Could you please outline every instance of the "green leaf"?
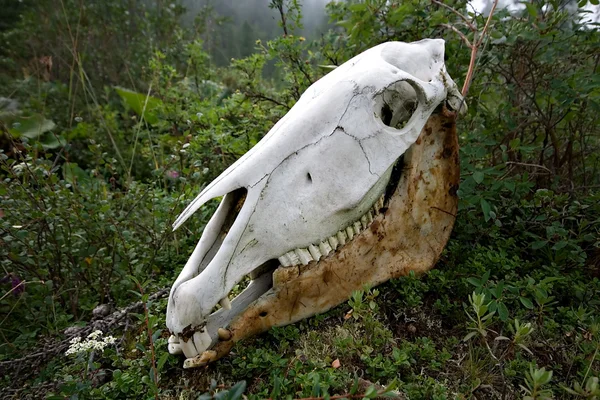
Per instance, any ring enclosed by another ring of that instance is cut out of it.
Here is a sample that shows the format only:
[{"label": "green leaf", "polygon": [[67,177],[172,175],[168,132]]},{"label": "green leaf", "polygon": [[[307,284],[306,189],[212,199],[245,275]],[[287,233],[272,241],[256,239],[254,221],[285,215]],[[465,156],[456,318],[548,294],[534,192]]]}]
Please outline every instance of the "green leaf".
[{"label": "green leaf", "polygon": [[246,388],[246,381],[241,381],[237,383],[229,390],[229,394],[228,399],[231,400],[237,400],[241,398]]},{"label": "green leaf", "polygon": [[497,309],[499,317],[503,322],[506,322],[508,318],[509,314],[508,308],[507,307],[504,303],[500,302],[498,304],[498,309]]},{"label": "green leaf", "polygon": [[467,282],[478,288],[482,286],[482,282],[479,279],[472,277],[468,278],[467,277]]},{"label": "green leaf", "polygon": [[479,184],[483,182],[484,178],[484,173],[480,171],[475,171],[472,176],[475,182]]},{"label": "green leaf", "polygon": [[157,366],[157,370],[160,371],[161,371],[167,360],[169,359],[170,353],[166,352],[162,354],[158,361]]},{"label": "green leaf", "polygon": [[358,390],[359,386],[359,381],[358,377],[355,377],[352,388],[351,389],[349,393],[352,395],[356,394]]},{"label": "green leaf", "polygon": [[40,137],[39,141],[44,149],[47,150],[55,149],[59,147],[65,146],[66,141],[63,135],[58,136],[50,132],[47,132]]},{"label": "green leaf", "polygon": [[365,399],[366,398],[372,399],[378,396],[377,390],[374,386],[370,386],[366,391],[364,395]]},{"label": "green leaf", "polygon": [[156,114],[157,109],[162,105],[162,101],[160,99],[150,96],[132,91],[131,90],[119,87],[115,87],[116,92],[121,96],[126,105],[143,118],[150,124],[154,124],[158,122],[158,118]]},{"label": "green leaf", "polygon": [[527,2],[523,2],[523,4],[525,4],[528,14],[533,18],[537,18],[538,12],[536,7],[532,4]]},{"label": "green leaf", "polygon": [[532,301],[527,298],[523,297],[519,297],[520,301],[523,305],[524,306],[529,309],[534,309]]},{"label": "green leaf", "polygon": [[25,137],[29,139],[35,139],[39,137],[43,134],[55,128],[56,124],[52,121],[45,118],[39,114],[34,114],[30,116],[19,116],[10,118],[6,121],[9,126],[9,132],[14,136],[18,138],[21,137]]},{"label": "green leaf", "polygon": [[540,241],[537,241],[533,243],[532,242],[531,248],[534,250],[536,250],[546,246],[548,243],[548,241],[544,240]]},{"label": "green leaf", "polygon": [[553,250],[558,251],[562,249],[568,245],[568,242],[563,240],[555,244],[552,248]]},{"label": "green leaf", "polygon": [[491,217],[490,216],[491,207],[489,203],[484,199],[481,199],[480,202],[481,208],[483,212],[485,221],[487,222],[489,221]]},{"label": "green leaf", "polygon": [[91,179],[88,174],[75,163],[64,163],[62,169],[64,180],[73,185],[85,186],[91,184]]}]

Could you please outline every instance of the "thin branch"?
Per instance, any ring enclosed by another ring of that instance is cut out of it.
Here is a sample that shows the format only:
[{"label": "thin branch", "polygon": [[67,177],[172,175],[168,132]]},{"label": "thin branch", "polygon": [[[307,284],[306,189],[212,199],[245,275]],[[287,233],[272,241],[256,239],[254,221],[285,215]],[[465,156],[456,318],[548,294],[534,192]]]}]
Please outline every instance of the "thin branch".
[{"label": "thin branch", "polygon": [[468,18],[452,7],[441,2],[437,0],[432,0],[432,3],[434,3],[447,9],[454,13],[462,19],[469,28],[471,31],[476,32],[477,30],[476,28],[471,22]]},{"label": "thin branch", "polygon": [[479,39],[476,45],[478,47],[480,46],[483,41],[486,32],[488,28],[496,8],[499,0],[495,0],[490,11],[489,15],[483,30]]},{"label": "thin branch", "polygon": [[466,98],[473,76],[475,67],[475,63],[477,55],[479,48],[482,43],[491,20],[494,12],[498,3],[498,0],[495,0],[483,30],[479,38],[471,48],[471,57],[470,61],[469,66],[463,87],[462,92],[463,97]]},{"label": "thin branch", "polygon": [[552,171],[546,167],[542,165],[526,163],[516,162],[509,161],[505,163],[508,165],[516,165],[529,167],[533,167],[545,170],[546,171],[551,174],[552,174]]},{"label": "thin branch", "polygon": [[459,30],[455,27],[449,24],[441,24],[441,26],[442,26],[453,31],[458,34],[465,43],[471,50],[473,47],[468,38]]}]

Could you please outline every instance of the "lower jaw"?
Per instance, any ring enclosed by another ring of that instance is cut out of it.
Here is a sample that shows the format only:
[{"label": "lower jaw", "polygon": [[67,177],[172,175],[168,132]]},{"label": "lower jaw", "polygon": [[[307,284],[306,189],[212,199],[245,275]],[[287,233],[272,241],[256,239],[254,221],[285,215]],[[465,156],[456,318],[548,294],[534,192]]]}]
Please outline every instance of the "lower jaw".
[{"label": "lower jaw", "polygon": [[444,108],[431,116],[416,142],[405,154],[402,172],[396,182],[391,181],[386,196],[386,202],[372,221],[348,242],[317,262],[306,260],[299,265],[281,266],[271,273],[264,274],[256,280],[255,290],[267,290],[259,298],[250,304],[246,301],[240,301],[239,296],[232,302],[233,309],[211,315],[206,330],[211,332],[227,325],[228,334],[222,336],[213,348],[195,357],[187,359],[184,366],[188,368],[201,366],[227,355],[236,342],[265,331],[274,326],[286,325],[328,310],[346,301],[354,290],[361,290],[365,285],[374,286],[412,272],[423,273],[434,266],[450,236],[457,210],[457,191],[459,179],[458,143],[455,124],[455,115]]}]

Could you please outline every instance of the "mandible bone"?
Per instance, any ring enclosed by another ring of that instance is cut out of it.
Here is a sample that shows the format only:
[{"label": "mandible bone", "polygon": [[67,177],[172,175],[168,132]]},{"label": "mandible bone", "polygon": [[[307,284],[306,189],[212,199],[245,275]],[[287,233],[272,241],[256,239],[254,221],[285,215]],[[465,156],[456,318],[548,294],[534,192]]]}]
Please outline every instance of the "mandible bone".
[{"label": "mandible bone", "polygon": [[[169,340],[169,352],[185,353],[184,368],[203,365],[226,354],[235,342],[276,325],[284,325],[326,310],[346,300],[352,291],[366,284],[378,284],[411,270],[425,271],[433,266],[448,239],[456,210],[456,190],[458,183],[458,155],[453,110],[460,109],[462,98],[444,66],[444,42],[439,38],[410,43],[390,42],[369,49],[340,66],[311,86],[293,107],[257,145],[208,185],[174,223],[175,230],[210,199],[223,196],[221,203],[206,227],[197,246],[171,289],[167,312],[167,326],[173,334]],[[228,296],[233,287],[247,276],[252,279],[248,287],[231,302]],[[213,311],[218,303],[222,309]]]}]

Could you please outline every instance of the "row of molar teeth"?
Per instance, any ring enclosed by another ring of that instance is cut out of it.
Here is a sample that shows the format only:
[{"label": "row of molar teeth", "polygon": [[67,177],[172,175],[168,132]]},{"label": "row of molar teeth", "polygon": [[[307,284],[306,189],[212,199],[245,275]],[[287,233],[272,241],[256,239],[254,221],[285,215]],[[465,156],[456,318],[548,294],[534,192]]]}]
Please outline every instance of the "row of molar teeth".
[{"label": "row of molar teeth", "polygon": [[340,246],[344,245],[368,227],[373,220],[375,216],[379,214],[384,204],[384,196],[382,195],[376,202],[371,209],[358,220],[349,226],[337,232],[336,234],[317,244],[312,244],[305,248],[298,248],[287,253],[278,258],[279,261],[283,267],[289,267],[299,265],[307,265],[312,261],[317,261],[334,251]]}]

